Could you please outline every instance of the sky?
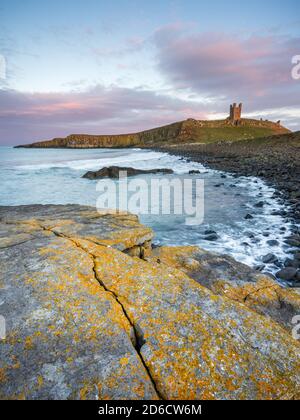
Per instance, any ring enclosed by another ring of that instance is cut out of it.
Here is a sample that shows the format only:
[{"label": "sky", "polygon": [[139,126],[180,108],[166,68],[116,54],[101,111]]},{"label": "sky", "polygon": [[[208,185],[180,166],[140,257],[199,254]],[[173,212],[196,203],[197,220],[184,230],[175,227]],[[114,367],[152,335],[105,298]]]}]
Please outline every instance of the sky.
[{"label": "sky", "polygon": [[65,136],[73,133],[110,134],[134,132],[163,125],[188,118],[213,119],[227,117],[230,103],[243,101],[245,117],[279,120],[291,130],[300,130],[300,81],[292,78],[292,57],[300,54],[300,0],[250,0],[252,2],[211,0],[146,0],[54,0],[50,1],[30,0],[0,0],[0,145],[13,145]]}]

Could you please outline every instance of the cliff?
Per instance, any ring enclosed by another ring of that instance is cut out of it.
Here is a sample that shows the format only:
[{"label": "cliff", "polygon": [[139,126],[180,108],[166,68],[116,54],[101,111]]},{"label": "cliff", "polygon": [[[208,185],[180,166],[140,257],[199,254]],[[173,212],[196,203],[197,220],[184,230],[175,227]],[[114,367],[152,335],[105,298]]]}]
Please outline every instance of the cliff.
[{"label": "cliff", "polygon": [[277,134],[283,134],[290,131],[280,125],[281,124],[261,120],[241,119],[236,126],[229,119],[212,121],[188,119],[184,121],[178,122],[161,127],[136,133],[117,135],[96,135],[74,134],[70,135],[65,138],[56,138],[52,140],[38,142],[27,145],[21,145],[16,147],[35,148],[77,148],[144,147],[162,144],[167,144],[191,142],[208,143],[220,140],[233,140],[249,139]]},{"label": "cliff", "polygon": [[295,291],[282,288],[272,280],[229,258],[215,255],[194,247],[164,247],[152,250],[151,243],[153,235],[151,229],[141,225],[136,216],[125,213],[118,214],[98,213],[93,208],[81,206],[49,206],[0,207],[0,264],[1,312],[6,318],[6,338],[0,341],[0,399],[271,399],[299,399],[299,344],[290,333],[291,318],[300,311],[300,295]]}]

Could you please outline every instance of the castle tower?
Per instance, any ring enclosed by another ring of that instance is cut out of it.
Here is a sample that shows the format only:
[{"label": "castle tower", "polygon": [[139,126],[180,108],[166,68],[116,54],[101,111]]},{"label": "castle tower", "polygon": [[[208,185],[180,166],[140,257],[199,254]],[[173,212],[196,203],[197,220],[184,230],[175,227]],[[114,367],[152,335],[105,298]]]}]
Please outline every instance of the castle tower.
[{"label": "castle tower", "polygon": [[239,122],[241,118],[242,108],[242,103],[240,103],[237,107],[237,104],[235,103],[231,105],[230,106],[230,118],[229,116],[230,121],[236,125],[238,125]]}]

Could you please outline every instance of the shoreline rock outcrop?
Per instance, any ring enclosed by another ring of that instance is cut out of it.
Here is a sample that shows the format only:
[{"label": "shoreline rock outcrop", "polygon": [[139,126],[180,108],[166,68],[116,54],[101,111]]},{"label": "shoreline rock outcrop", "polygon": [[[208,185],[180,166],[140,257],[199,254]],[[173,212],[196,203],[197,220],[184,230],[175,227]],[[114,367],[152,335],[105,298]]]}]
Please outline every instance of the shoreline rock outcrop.
[{"label": "shoreline rock outcrop", "polygon": [[[291,248],[291,252],[295,257],[286,260],[285,266],[279,266],[277,276],[282,279],[290,281],[291,286],[300,287],[300,272],[294,269],[300,267],[300,132],[285,134],[248,140],[229,142],[216,142],[211,144],[167,145],[154,149],[180,156],[202,164],[207,167],[232,173],[237,176],[258,177],[262,179],[268,184],[276,188],[274,196],[285,203],[286,209],[279,213],[273,212],[273,217],[279,214],[292,224],[292,236],[286,240],[286,244]],[[263,208],[264,200],[257,203],[257,208]],[[283,233],[286,228],[282,226]]]},{"label": "shoreline rock outcrop", "polygon": [[173,170],[169,169],[155,169],[145,170],[137,169],[130,167],[124,167],[113,166],[109,167],[105,167],[97,171],[89,171],[82,176],[82,178],[93,180],[101,179],[105,178],[118,179],[120,175],[120,172],[126,172],[128,177],[139,175],[156,174],[174,174]]},{"label": "shoreline rock outcrop", "polygon": [[[264,302],[260,295],[258,311],[254,302],[243,300],[249,287],[258,288],[260,279],[249,269],[236,266],[233,259],[224,270],[217,257],[202,250],[183,248],[151,248],[152,231],[139,223],[137,217],[126,213],[99,213],[91,207],[73,205],[63,206],[38,206],[0,207],[0,263],[1,313],[6,318],[7,338],[0,341],[0,399],[7,399],[293,399],[300,398],[299,343],[293,338],[283,322],[287,318],[275,317],[275,312],[263,311]],[[300,304],[296,294],[292,296],[287,288],[289,303],[294,299],[294,307]]]}]

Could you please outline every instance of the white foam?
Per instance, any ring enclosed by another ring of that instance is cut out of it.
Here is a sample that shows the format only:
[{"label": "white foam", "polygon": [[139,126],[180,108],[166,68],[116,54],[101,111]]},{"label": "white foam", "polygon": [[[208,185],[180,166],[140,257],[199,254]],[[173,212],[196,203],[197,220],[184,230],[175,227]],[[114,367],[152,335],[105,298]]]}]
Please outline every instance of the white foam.
[{"label": "white foam", "polygon": [[130,149],[129,153],[127,154],[115,152],[109,157],[104,157],[89,159],[77,159],[59,162],[55,161],[50,162],[18,166],[18,169],[27,170],[46,170],[54,168],[66,168],[79,171],[88,170],[98,170],[107,166],[117,166],[124,167],[129,166],[138,169],[147,169],[162,168],[173,169],[177,174],[186,173],[190,170],[203,170],[204,169],[202,165],[198,163],[188,163],[184,160],[178,157],[171,156],[165,153],[149,151],[143,151],[140,149]]}]

